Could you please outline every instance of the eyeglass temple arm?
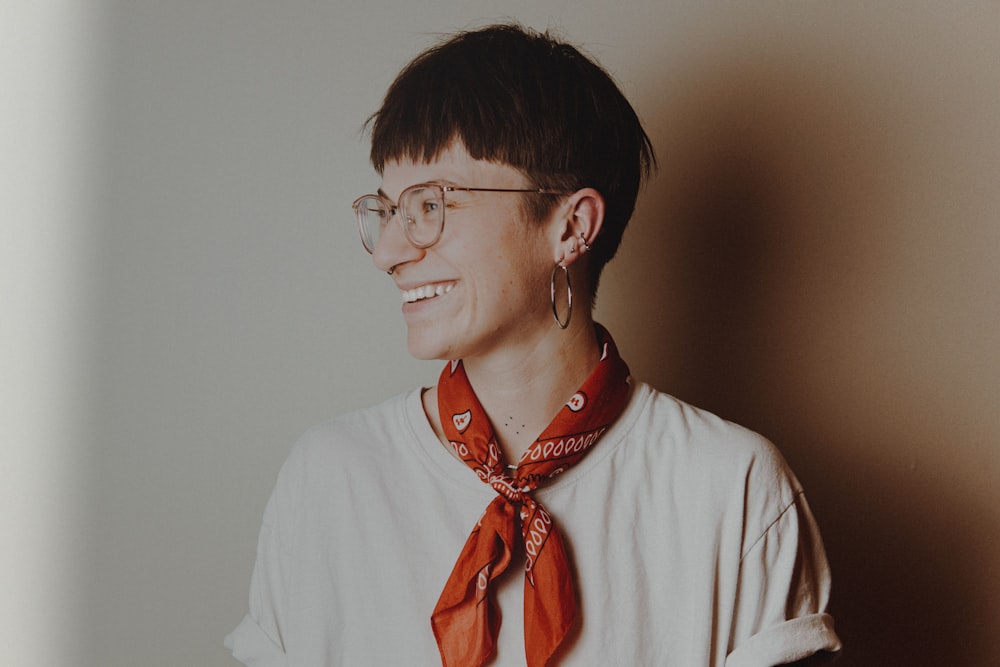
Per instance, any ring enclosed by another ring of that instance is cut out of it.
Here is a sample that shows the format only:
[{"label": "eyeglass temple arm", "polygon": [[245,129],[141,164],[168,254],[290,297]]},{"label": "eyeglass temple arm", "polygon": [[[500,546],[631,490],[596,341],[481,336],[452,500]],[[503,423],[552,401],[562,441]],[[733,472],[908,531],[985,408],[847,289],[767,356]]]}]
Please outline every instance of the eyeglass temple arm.
[{"label": "eyeglass temple arm", "polygon": [[573,193],[569,191],[558,190],[546,188],[524,189],[488,188],[466,187],[444,186],[440,186],[444,192],[460,191],[479,192],[499,192],[522,193],[561,195],[568,195]]}]

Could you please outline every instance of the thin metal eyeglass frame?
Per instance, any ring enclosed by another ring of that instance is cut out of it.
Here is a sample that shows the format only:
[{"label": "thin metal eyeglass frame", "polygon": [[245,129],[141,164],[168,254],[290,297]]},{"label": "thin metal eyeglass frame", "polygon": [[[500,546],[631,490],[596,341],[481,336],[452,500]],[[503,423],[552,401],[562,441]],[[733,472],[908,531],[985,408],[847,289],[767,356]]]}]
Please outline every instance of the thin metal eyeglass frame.
[{"label": "thin metal eyeglass frame", "polygon": [[[445,209],[442,208],[440,221],[437,231],[432,240],[426,243],[419,243],[413,240],[403,222],[403,217],[397,215],[401,210],[398,204],[394,203],[382,194],[366,194],[356,199],[352,204],[362,243],[368,254],[374,253],[374,247],[370,248],[366,242],[366,236],[362,220],[363,215],[359,208],[362,201],[369,198],[375,198],[386,204],[392,218],[397,219],[407,241],[413,246],[419,249],[425,249],[435,244],[440,238],[444,228],[445,216]],[[489,188],[452,186],[435,183],[417,183],[406,188],[400,193],[399,200],[403,200],[408,192],[420,188],[436,188],[440,193],[440,201],[444,204],[445,193],[458,191],[465,192],[488,192],[557,195],[567,196],[573,192],[546,188],[521,189]]]}]

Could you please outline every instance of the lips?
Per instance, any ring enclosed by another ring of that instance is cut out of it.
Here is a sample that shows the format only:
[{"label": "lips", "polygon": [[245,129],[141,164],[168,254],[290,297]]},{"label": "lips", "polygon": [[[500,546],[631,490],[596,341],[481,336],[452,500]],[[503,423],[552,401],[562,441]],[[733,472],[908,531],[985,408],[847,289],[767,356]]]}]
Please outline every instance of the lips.
[{"label": "lips", "polygon": [[454,281],[446,283],[428,284],[411,289],[405,290],[401,290],[402,299],[404,303],[413,303],[422,300],[444,295],[450,291],[455,285]]}]

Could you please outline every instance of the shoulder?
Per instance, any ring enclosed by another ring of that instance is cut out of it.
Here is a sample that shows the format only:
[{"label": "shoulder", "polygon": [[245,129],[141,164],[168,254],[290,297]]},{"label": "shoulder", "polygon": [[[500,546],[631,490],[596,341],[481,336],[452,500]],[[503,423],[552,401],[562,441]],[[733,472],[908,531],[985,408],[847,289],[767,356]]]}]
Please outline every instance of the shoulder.
[{"label": "shoulder", "polygon": [[392,397],[379,404],[349,412],[309,428],[297,441],[293,450],[293,456],[297,455],[306,457],[320,455],[330,449],[341,449],[357,445],[383,442],[398,436],[400,431],[409,428],[407,404],[419,390],[411,390]]},{"label": "shoulder", "polygon": [[677,458],[677,464],[684,463],[694,466],[708,466],[717,474],[728,470],[731,474],[759,476],[763,479],[786,477],[790,472],[777,447],[765,436],[641,383],[636,393],[644,403],[631,428],[629,438],[653,444],[644,448]]},{"label": "shoulder", "polygon": [[278,488],[290,491],[307,487],[319,480],[324,484],[342,471],[357,473],[385,462],[390,448],[413,439],[410,435],[412,428],[408,412],[408,403],[419,390],[412,390],[393,397],[377,405],[353,411],[315,425],[304,432],[295,443],[279,473]]},{"label": "shoulder", "polygon": [[776,446],[763,435],[644,385],[638,385],[636,399],[643,402],[626,436],[626,447],[641,460],[643,466],[659,478],[659,483],[706,510],[713,507],[720,512],[742,514],[745,518],[766,524],[794,503],[801,490],[799,483]]}]

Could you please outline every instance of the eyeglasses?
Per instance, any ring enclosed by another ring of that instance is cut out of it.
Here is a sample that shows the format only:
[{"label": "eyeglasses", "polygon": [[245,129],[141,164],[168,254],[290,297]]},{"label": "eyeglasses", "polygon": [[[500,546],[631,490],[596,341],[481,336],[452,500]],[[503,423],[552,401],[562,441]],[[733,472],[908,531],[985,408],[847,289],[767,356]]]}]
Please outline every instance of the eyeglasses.
[{"label": "eyeglasses", "polygon": [[469,192],[528,193],[550,195],[567,195],[571,192],[541,188],[533,189],[514,189],[459,187],[428,183],[423,183],[408,187],[399,195],[398,206],[382,195],[369,194],[358,198],[352,205],[358,224],[362,242],[368,253],[373,253],[379,239],[391,219],[398,213],[398,221],[409,243],[418,248],[426,248],[437,242],[442,234],[445,216],[445,192]]}]

